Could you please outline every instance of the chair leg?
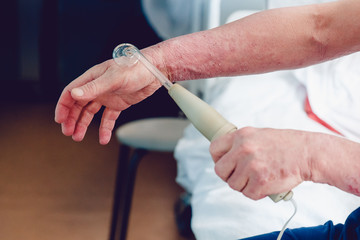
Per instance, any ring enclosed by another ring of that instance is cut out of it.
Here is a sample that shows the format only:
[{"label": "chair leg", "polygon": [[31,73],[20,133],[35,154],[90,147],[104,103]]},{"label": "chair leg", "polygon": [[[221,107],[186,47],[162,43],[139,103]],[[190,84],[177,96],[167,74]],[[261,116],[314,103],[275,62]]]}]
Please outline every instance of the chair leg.
[{"label": "chair leg", "polygon": [[125,240],[126,238],[128,223],[130,212],[132,200],[133,193],[137,168],[139,163],[142,158],[147,152],[146,150],[142,149],[136,149],[133,154],[130,160],[129,164],[127,177],[125,189],[125,199],[123,210],[123,215],[122,220],[121,231],[120,240]]},{"label": "chair leg", "polygon": [[110,235],[109,240],[119,239],[120,235],[121,225],[121,220],[122,208],[124,196],[124,183],[126,172],[128,165],[128,159],[130,151],[129,147],[125,145],[121,145],[119,151],[118,165],[117,167],[115,185],[113,202],[112,215],[110,230]]},{"label": "chair leg", "polygon": [[133,191],[137,167],[141,159],[146,153],[148,151],[141,149],[135,149],[129,161],[128,159],[130,150],[129,146],[122,145],[120,149],[119,161],[117,169],[113,207],[111,224],[110,235],[110,240],[125,240],[126,238],[127,229],[131,205]]}]

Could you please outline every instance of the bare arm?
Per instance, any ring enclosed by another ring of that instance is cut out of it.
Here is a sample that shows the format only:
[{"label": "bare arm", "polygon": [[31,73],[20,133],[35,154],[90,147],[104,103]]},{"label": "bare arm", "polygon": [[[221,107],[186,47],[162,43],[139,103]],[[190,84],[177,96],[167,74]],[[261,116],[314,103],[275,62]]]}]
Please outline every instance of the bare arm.
[{"label": "bare arm", "polygon": [[[162,71],[173,81],[221,76],[227,76],[260,73],[284,69],[297,68],[324,61],[360,50],[360,0],[342,0],[336,2],[314,5],[270,10],[255,14],[241,20],[210,30],[183,36],[169,40],[142,50],[145,55]],[[59,99],[55,112],[55,121],[61,124],[63,133],[78,141],[82,140],[94,114],[98,112],[102,106],[106,106],[99,131],[100,142],[106,144],[110,139],[114,124],[121,111],[151,95],[161,86],[148,71],[139,65],[131,69],[119,68],[113,61],[109,60],[90,69],[72,82],[65,88]]]},{"label": "bare arm", "polygon": [[169,76],[173,81],[189,79],[249,74],[268,72],[277,70],[299,68],[328,60],[360,50],[360,2],[356,0],[344,0],[335,2],[297,7],[275,9],[261,12],[217,28],[210,30],[183,36],[160,43],[157,47],[163,54],[163,60]]},{"label": "bare arm", "polygon": [[310,180],[320,183],[326,183],[353,194],[360,196],[360,144],[355,142],[350,141],[343,138],[317,133],[309,133],[309,153],[311,157],[310,160],[311,171]]},{"label": "bare arm", "polygon": [[310,181],[329,184],[350,193],[360,196],[360,144],[332,135],[294,130],[264,129],[247,127],[218,139],[211,144],[210,149],[215,165],[215,170],[218,176],[228,183],[230,187],[253,199],[259,199],[271,194],[289,191],[299,184],[304,181]]}]

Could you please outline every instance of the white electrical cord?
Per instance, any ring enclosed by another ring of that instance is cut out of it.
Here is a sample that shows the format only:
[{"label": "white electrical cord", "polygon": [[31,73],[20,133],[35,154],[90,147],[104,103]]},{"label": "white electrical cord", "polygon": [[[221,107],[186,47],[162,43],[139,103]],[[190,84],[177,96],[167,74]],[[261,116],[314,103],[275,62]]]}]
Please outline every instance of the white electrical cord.
[{"label": "white electrical cord", "polygon": [[291,217],[287,220],[279,234],[277,238],[277,240],[281,240],[282,237],[284,232],[285,231],[288,224],[292,219],[295,215],[297,211],[297,205],[294,199],[292,197],[290,200],[294,207],[294,212]]}]

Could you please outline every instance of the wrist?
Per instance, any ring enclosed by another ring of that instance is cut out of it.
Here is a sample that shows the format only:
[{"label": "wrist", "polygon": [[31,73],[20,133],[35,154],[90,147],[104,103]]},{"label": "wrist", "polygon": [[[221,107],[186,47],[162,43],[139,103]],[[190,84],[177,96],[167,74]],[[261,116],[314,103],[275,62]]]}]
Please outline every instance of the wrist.
[{"label": "wrist", "polygon": [[324,183],[338,187],[343,188],[342,184],[343,180],[343,170],[348,167],[346,163],[347,162],[351,163],[353,160],[351,156],[354,150],[353,147],[354,144],[344,138],[328,134],[320,133],[310,133],[308,143],[309,158],[310,180],[317,183]]},{"label": "wrist", "polygon": [[189,71],[189,64],[187,61],[187,56],[181,46],[185,43],[180,43],[177,38],[173,38],[175,39],[170,39],[159,43],[150,47],[151,51],[155,52],[156,58],[158,59],[154,59],[157,65],[156,65],[164,74],[171,82],[186,80],[195,79],[194,77],[190,76]]},{"label": "wrist", "polygon": [[312,146],[313,132],[299,131],[302,137],[302,141],[300,143],[303,147],[302,151],[303,155],[302,158],[304,161],[301,168],[301,177],[303,181],[313,181],[313,170],[314,172],[313,165],[313,159]]},{"label": "wrist", "polygon": [[153,66],[154,66],[164,74],[164,76],[168,78],[171,82],[175,82],[171,79],[171,76],[164,59],[163,49],[160,45],[160,43],[159,43],[143,49],[142,48],[141,52],[150,62]]},{"label": "wrist", "polygon": [[328,135],[320,133],[310,132],[306,138],[306,143],[308,155],[308,168],[309,176],[307,180],[318,183],[325,183],[327,169],[326,150],[330,146],[327,146],[328,142]]}]

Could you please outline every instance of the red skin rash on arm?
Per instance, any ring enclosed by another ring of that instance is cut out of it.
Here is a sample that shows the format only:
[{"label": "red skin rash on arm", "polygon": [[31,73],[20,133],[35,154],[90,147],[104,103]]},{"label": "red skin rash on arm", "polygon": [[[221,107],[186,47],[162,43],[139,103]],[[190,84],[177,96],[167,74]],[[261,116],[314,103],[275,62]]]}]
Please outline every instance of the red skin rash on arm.
[{"label": "red skin rash on arm", "polygon": [[360,196],[360,193],[359,189],[352,187],[354,186],[348,185],[348,187],[349,191],[347,191],[356,195]]},{"label": "red skin rash on arm", "polygon": [[[154,64],[166,74],[171,81],[176,81],[238,75],[253,74],[304,67],[349,54],[360,50],[360,13],[360,0],[341,0],[327,3],[264,11],[214,29],[182,36],[162,42],[152,47],[150,51],[154,51],[160,60]],[[360,176],[360,149],[359,144],[331,136],[315,134],[311,140],[309,146],[312,150],[311,173],[308,180],[315,182],[328,184],[353,194],[360,195],[360,184],[357,180]]]},{"label": "red skin rash on arm", "polygon": [[309,133],[308,147],[311,158],[310,162],[311,170],[310,178],[308,180],[319,183],[325,183],[336,187],[350,193],[360,196],[360,183],[358,180],[360,177],[360,144],[341,137],[318,133]]},{"label": "red skin rash on arm", "polygon": [[[358,12],[360,8],[358,1],[345,0],[315,5],[308,5],[299,7],[285,8],[264,11],[214,29],[182,36],[165,41],[152,47],[160,53],[163,61],[157,66],[163,70],[172,81],[176,81],[214,77],[254,74],[302,67],[325,61],[360,50],[360,43],[359,39],[360,29],[357,24],[360,20]],[[355,31],[350,32],[343,26],[347,26]]]}]

